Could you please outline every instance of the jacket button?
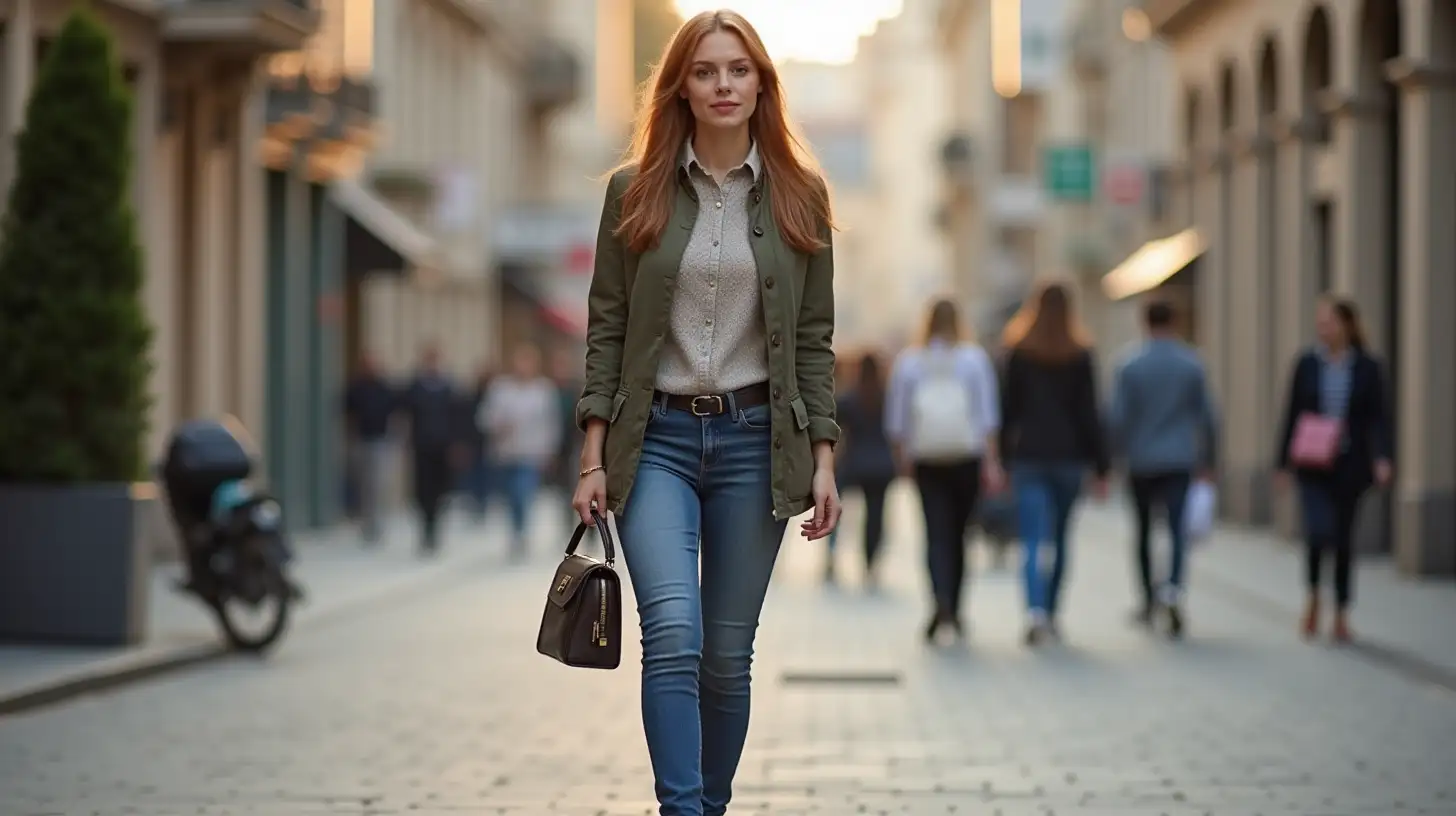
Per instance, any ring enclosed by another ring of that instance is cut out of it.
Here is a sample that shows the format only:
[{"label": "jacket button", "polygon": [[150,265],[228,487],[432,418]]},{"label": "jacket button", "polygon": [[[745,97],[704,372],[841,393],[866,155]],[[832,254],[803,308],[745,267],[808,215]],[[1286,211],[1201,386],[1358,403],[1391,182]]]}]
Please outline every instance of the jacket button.
[{"label": "jacket button", "polygon": [[781,437],[775,437],[773,444],[775,449],[782,449],[782,442]]},{"label": "jacket button", "polygon": [[754,193],[753,198],[753,202],[758,204],[761,200],[761,194]]},{"label": "jacket button", "polygon": [[777,347],[781,345],[781,339],[779,333],[775,333],[771,335],[770,341],[773,346]]},{"label": "jacket button", "polygon": [[766,288],[770,289],[774,288],[775,284],[774,278],[770,277],[766,279],[765,284]]},{"label": "jacket button", "polygon": [[760,237],[764,235],[764,231],[762,227],[755,227],[753,230],[754,235]]},{"label": "jacket button", "polygon": [[781,400],[781,389],[777,388],[773,388],[773,397],[775,401]]}]

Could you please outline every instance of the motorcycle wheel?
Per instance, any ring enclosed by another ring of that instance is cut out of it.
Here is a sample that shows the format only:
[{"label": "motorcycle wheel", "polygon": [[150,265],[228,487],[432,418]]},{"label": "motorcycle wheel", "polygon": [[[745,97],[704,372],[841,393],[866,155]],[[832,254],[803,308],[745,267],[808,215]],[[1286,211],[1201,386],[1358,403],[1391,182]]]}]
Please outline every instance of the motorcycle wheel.
[{"label": "motorcycle wheel", "polygon": [[[247,592],[225,591],[212,605],[229,645],[236,650],[259,654],[265,652],[279,640],[288,627],[294,596],[282,574],[276,568],[260,565],[251,578],[257,583],[249,587]],[[264,608],[269,610],[263,626],[256,629],[243,623],[243,614]]]}]

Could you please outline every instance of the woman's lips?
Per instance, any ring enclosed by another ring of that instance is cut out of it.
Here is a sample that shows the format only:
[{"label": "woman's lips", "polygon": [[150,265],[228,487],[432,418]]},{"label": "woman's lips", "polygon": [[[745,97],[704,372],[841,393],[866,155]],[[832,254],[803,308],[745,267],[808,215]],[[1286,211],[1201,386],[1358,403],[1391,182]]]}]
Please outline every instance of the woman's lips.
[{"label": "woman's lips", "polygon": [[716,110],[724,113],[732,111],[740,106],[738,103],[726,102],[720,102],[718,103],[714,103],[711,107]]}]

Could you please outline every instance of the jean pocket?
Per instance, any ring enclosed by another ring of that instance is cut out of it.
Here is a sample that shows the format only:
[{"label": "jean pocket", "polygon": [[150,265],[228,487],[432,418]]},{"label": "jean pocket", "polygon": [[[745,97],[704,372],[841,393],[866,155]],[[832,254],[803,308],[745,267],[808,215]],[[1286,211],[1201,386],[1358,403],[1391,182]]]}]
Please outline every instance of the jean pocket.
[{"label": "jean pocket", "polygon": [[764,431],[771,430],[771,409],[768,403],[739,410],[735,422],[738,426],[749,430]]}]

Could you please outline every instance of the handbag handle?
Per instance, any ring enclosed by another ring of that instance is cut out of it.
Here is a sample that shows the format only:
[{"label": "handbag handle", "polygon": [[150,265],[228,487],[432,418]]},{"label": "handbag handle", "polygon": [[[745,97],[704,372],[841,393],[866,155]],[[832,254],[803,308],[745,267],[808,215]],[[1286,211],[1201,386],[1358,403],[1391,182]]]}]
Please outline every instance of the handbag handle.
[{"label": "handbag handle", "polygon": [[[606,562],[609,567],[614,565],[616,554],[614,543],[609,528],[605,519],[594,507],[591,511],[593,523],[603,543],[606,556]],[[570,557],[575,554],[589,526],[583,522],[579,522],[565,550],[565,557]]]}]

